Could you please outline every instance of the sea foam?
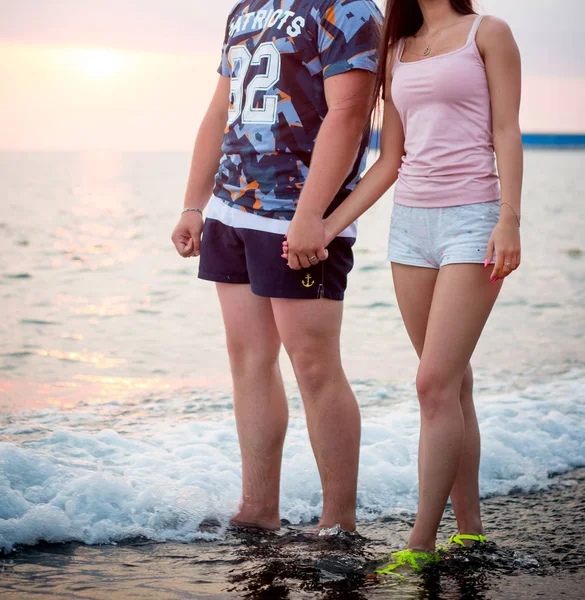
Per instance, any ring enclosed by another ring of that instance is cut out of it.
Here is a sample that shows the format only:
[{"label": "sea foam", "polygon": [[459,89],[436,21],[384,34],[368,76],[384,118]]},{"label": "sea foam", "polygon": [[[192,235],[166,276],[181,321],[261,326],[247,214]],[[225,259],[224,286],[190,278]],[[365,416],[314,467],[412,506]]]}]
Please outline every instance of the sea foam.
[{"label": "sea foam", "polygon": [[[17,545],[33,545],[42,540],[53,542],[79,541],[90,544],[111,543],[138,537],[154,540],[187,542],[211,536],[198,528],[204,519],[213,517],[225,526],[238,505],[240,489],[240,461],[234,418],[186,421],[160,417],[166,406],[157,407],[157,418],[123,416],[124,405],[111,408],[118,411],[116,431],[112,428],[92,429],[92,411],[41,411],[26,413],[26,427],[13,421],[0,429],[5,442],[0,444],[0,550],[10,551]],[[480,481],[482,496],[541,489],[550,484],[550,475],[585,465],[585,372],[574,372],[528,389],[506,393],[484,390],[477,405],[482,431],[482,463]],[[359,497],[359,518],[364,520],[416,509],[417,496],[417,451],[419,413],[412,389],[401,402],[392,401],[392,392],[378,391],[377,400],[364,402]],[[322,501],[319,479],[302,415],[293,411],[284,453],[281,516],[294,524],[307,522],[319,515]]]}]

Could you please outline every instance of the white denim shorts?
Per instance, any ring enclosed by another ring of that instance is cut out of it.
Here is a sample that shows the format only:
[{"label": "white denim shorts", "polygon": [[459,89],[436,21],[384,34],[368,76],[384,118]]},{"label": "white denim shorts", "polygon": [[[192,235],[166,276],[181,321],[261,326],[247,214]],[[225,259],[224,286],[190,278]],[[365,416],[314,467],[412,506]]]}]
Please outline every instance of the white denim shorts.
[{"label": "white denim shorts", "polygon": [[484,263],[489,240],[500,215],[500,200],[482,203],[442,208],[420,208],[395,204],[393,208],[389,244],[388,257],[391,262],[414,266],[438,269],[449,264],[474,263]]}]

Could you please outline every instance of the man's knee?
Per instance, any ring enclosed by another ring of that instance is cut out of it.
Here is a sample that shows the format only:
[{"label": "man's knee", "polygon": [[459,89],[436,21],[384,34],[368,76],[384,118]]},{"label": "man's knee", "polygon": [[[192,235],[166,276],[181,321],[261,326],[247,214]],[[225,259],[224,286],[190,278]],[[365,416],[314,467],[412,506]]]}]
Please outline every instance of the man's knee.
[{"label": "man's knee", "polygon": [[233,375],[249,375],[267,373],[272,369],[278,366],[280,346],[280,341],[275,339],[270,340],[266,339],[254,339],[254,333],[249,336],[228,336],[227,341],[227,348]]},{"label": "man's knee", "polygon": [[339,357],[321,349],[318,351],[304,348],[297,351],[289,351],[289,355],[301,392],[306,397],[318,396],[320,391],[343,377],[342,367]]}]

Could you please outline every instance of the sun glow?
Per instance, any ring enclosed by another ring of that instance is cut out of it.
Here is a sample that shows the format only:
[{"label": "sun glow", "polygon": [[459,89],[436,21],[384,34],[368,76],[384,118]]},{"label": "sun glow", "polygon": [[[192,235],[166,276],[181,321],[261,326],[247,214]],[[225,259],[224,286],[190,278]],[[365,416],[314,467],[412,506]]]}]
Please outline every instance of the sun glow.
[{"label": "sun glow", "polygon": [[127,58],[123,53],[104,49],[81,49],[76,51],[76,62],[78,67],[85,73],[97,79],[104,80],[112,77],[118,73],[126,66]]}]

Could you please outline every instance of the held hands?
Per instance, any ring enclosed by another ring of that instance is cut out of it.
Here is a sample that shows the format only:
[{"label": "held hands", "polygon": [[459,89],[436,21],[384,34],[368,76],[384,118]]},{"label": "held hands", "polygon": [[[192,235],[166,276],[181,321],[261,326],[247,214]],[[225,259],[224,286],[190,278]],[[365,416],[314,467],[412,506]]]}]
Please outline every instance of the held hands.
[{"label": "held hands", "polygon": [[196,212],[184,212],[172,234],[171,239],[177,251],[182,257],[186,258],[199,256],[200,252],[201,238],[204,223],[201,215]]},{"label": "held hands", "polygon": [[502,215],[491,236],[486,254],[486,260],[484,265],[486,269],[491,262],[495,251],[496,257],[496,261],[491,276],[490,281],[496,281],[501,280],[508,276],[520,266],[521,260],[521,253],[520,232],[517,220],[512,218],[506,218]]},{"label": "held hands", "polygon": [[324,221],[320,217],[314,216],[303,216],[297,213],[291,223],[288,233],[283,242],[283,251],[282,258],[287,259],[289,267],[294,270],[306,269],[317,264],[321,261],[325,261],[328,257],[328,253],[326,247],[330,241],[326,239],[326,233]]}]

